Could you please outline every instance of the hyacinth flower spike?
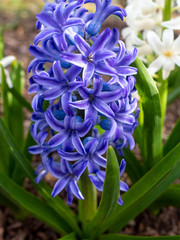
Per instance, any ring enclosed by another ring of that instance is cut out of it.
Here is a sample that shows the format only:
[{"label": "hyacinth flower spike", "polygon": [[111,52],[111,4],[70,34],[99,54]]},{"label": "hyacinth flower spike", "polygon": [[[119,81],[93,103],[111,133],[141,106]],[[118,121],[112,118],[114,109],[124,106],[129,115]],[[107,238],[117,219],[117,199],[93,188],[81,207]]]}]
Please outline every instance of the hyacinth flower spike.
[{"label": "hyacinth flower spike", "polygon": [[86,152],[82,143],[80,137],[84,137],[89,131],[92,126],[92,120],[90,119],[85,120],[87,121],[81,122],[79,118],[75,116],[71,117],[66,115],[64,119],[64,124],[60,121],[55,118],[52,112],[48,109],[45,114],[46,120],[51,128],[60,133],[58,133],[49,140],[49,145],[52,147],[58,146],[65,141],[71,143],[78,152],[83,154],[86,153]]},{"label": "hyacinth flower spike", "polygon": [[80,52],[82,54],[66,53],[63,52],[60,56],[62,59],[73,64],[82,68],[83,68],[83,79],[85,86],[88,84],[93,76],[94,72],[97,72],[101,74],[105,74],[114,75],[117,71],[107,65],[103,64],[103,60],[114,57],[117,55],[112,51],[104,49],[103,48],[111,34],[111,33],[110,29],[106,29],[99,35],[91,46],[79,35],[77,34],[75,35],[74,40],[76,46]]}]

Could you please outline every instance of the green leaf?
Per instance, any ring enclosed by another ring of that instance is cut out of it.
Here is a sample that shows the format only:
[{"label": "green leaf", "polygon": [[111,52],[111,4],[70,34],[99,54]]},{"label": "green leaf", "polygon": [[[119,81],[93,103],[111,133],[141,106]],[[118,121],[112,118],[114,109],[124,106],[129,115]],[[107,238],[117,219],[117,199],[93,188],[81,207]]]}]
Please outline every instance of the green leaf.
[{"label": "green leaf", "polygon": [[0,173],[0,187],[9,198],[14,200],[16,204],[20,205],[19,206],[27,211],[35,217],[41,221],[42,221],[51,227],[58,232],[64,235],[67,231],[67,227],[65,222],[63,223],[61,218],[59,216],[56,211],[55,211],[51,208],[45,203],[41,200],[26,191],[21,187],[6,176]]},{"label": "green leaf", "polygon": [[30,103],[13,87],[12,88],[8,88],[9,92],[11,92],[14,98],[16,98],[17,101],[24,107],[31,112],[33,112],[33,110]]},{"label": "green leaf", "polygon": [[106,234],[108,235],[104,235],[100,237],[100,240],[180,240],[180,235],[174,236],[165,236],[155,237],[151,237],[135,236],[122,235],[118,234]]},{"label": "green leaf", "polygon": [[178,87],[174,87],[173,89],[170,88],[167,100],[167,104],[169,104],[173,102],[174,100],[180,96],[180,86],[176,86]]},{"label": "green leaf", "polygon": [[33,155],[29,153],[28,149],[29,147],[37,144],[32,137],[30,131],[30,127],[31,129],[32,122],[31,122],[29,127],[28,132],[23,145],[23,152],[25,156],[26,154],[27,159],[29,159],[30,163],[32,158]]},{"label": "green leaf", "polygon": [[146,208],[165,191],[167,187],[175,181],[180,175],[180,142],[174,149],[159,162],[148,172],[132,187],[130,189],[127,193],[123,194],[122,198],[124,202],[124,206],[117,206],[115,213],[110,219],[109,221],[102,226],[103,231],[110,229],[111,232],[116,232],[123,228],[129,221],[135,217]]},{"label": "green leaf", "polygon": [[180,68],[176,66],[175,70],[173,70],[168,78],[168,85],[169,83],[168,90],[168,96],[167,103],[169,104],[173,102],[179,95],[180,97]]},{"label": "green leaf", "polygon": [[137,182],[144,174],[142,166],[141,166],[139,161],[136,157],[132,151],[129,151],[131,150],[127,148],[123,150],[124,155],[122,158],[118,153],[117,151],[116,153],[117,157],[120,163],[120,159],[121,161],[123,157],[125,159],[127,164],[126,165],[126,171],[128,175],[133,183]]},{"label": "green leaf", "polygon": [[176,124],[167,140],[164,146],[163,153],[164,156],[174,148],[180,141],[180,117],[179,119],[176,123]]},{"label": "green leaf", "polygon": [[59,239],[60,240],[77,240],[75,236],[75,233],[70,233],[72,234],[69,234]]},{"label": "green leaf", "polygon": [[135,62],[132,65],[138,69],[138,73],[136,76],[137,81],[136,82],[136,87],[138,91],[138,93],[140,97],[143,110],[144,117],[143,130],[143,151],[145,163],[146,170],[150,169],[155,163],[161,159],[162,153],[162,149],[161,126],[161,109],[159,93],[154,81],[150,75],[149,74],[146,68],[140,59],[136,58]]},{"label": "green leaf", "polygon": [[37,189],[41,196],[44,198],[48,205],[49,205],[58,212],[58,213],[62,218],[64,222],[66,222],[69,232],[73,230],[79,234],[81,234],[81,232],[77,224],[77,220],[76,220],[72,211],[63,201],[62,199],[58,197],[52,198],[51,195],[51,189],[48,185],[43,182],[39,183],[41,184],[36,184],[34,181],[35,176],[34,175],[34,170],[30,164],[29,160],[26,157],[20,150],[12,136],[4,124],[1,118],[0,119],[0,131],[6,141],[9,148],[9,149],[14,157],[20,165],[22,169]]},{"label": "green leaf", "polygon": [[156,207],[158,209],[162,207],[163,206],[174,206],[179,208],[180,206],[180,184],[174,184],[176,185],[171,185],[153,204],[153,207]]},{"label": "green leaf", "polygon": [[[4,173],[9,176],[10,174],[9,166],[11,165],[9,156],[10,158],[9,152],[6,146],[3,135],[0,133],[0,168],[0,172]],[[7,89],[6,79],[3,66],[0,63],[0,75],[1,83],[0,87],[3,103],[3,107],[4,111],[3,114],[6,126],[8,126],[9,110],[8,104]],[[6,159],[6,161],[3,160]]]},{"label": "green leaf", "polygon": [[116,157],[116,155],[113,148],[109,146],[107,154],[107,159],[106,174],[105,179],[102,196],[100,204],[94,217],[87,226],[87,228],[85,231],[87,234],[87,236],[90,236],[90,239],[96,239],[96,237],[100,234],[99,229],[102,223],[111,215],[118,203],[120,184],[120,174],[118,161]]}]

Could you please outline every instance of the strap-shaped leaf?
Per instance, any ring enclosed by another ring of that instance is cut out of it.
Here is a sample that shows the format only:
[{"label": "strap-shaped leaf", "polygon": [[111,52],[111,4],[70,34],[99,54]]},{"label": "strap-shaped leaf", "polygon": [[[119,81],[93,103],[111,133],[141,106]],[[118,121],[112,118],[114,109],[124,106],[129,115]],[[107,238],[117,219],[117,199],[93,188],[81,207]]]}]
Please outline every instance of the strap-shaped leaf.
[{"label": "strap-shaped leaf", "polygon": [[26,191],[21,187],[9,178],[6,176],[0,173],[0,188],[9,198],[13,200],[21,207],[38,219],[42,221],[51,227],[58,232],[62,234],[66,234],[67,228],[66,223],[62,221],[62,220],[59,216],[56,211],[55,211],[45,203],[44,202],[33,195]]},{"label": "strap-shaped leaf", "polygon": [[20,165],[23,170],[37,189],[41,196],[46,200],[48,205],[49,205],[58,212],[58,213],[66,223],[70,233],[73,229],[76,233],[81,234],[81,232],[77,224],[77,220],[76,220],[72,211],[63,201],[62,199],[58,197],[54,198],[51,197],[51,190],[49,186],[43,182],[39,183],[41,184],[36,184],[34,181],[34,170],[31,165],[29,161],[26,157],[19,149],[17,145],[12,136],[4,124],[1,118],[0,119],[0,131],[2,134],[12,154],[17,161]]},{"label": "strap-shaped leaf", "polygon": [[90,236],[90,239],[96,239],[96,237],[100,234],[99,229],[101,225],[112,213],[117,205],[119,196],[120,182],[120,177],[119,166],[114,149],[111,147],[109,147],[107,153],[107,159],[106,174],[105,179],[102,196],[100,204],[94,217],[88,225],[86,230],[87,236]]},{"label": "strap-shaped leaf", "polygon": [[30,103],[13,87],[12,88],[8,88],[8,91],[11,92],[14,97],[14,99],[15,97],[17,101],[24,107],[31,112],[33,112],[33,110]]},{"label": "strap-shaped leaf", "polygon": [[176,123],[176,124],[167,140],[164,146],[163,153],[164,156],[176,146],[180,141],[180,117],[179,119]]},{"label": "strap-shaped leaf", "polygon": [[136,87],[138,91],[142,104],[143,112],[144,116],[143,133],[143,151],[146,168],[147,169],[151,168],[161,157],[162,155],[162,149],[161,126],[161,110],[159,93],[154,81],[150,75],[149,74],[146,68],[140,59],[136,58],[135,62],[132,65],[138,69],[138,72],[136,76],[137,81],[136,83]]},{"label": "strap-shaped leaf", "polygon": [[167,236],[155,237],[151,237],[135,236],[122,235],[118,234],[108,234],[103,236],[102,237],[101,235],[100,240],[180,240],[180,235],[174,236]]},{"label": "strap-shaped leaf", "polygon": [[158,209],[162,207],[163,206],[174,206],[179,208],[180,206],[180,184],[174,184],[176,185],[171,185],[153,204],[153,207],[157,207]]},{"label": "strap-shaped leaf", "polygon": [[70,233],[72,234],[69,234],[59,239],[60,240],[77,240],[77,239],[74,233]]},{"label": "strap-shaped leaf", "polygon": [[117,206],[116,210],[112,217],[102,227],[103,231],[110,229],[111,232],[116,232],[123,228],[127,223],[141,212],[147,207],[165,191],[168,186],[174,182],[180,175],[180,142],[175,148],[158,163],[148,172],[126,193],[122,197],[124,204],[123,206]]}]

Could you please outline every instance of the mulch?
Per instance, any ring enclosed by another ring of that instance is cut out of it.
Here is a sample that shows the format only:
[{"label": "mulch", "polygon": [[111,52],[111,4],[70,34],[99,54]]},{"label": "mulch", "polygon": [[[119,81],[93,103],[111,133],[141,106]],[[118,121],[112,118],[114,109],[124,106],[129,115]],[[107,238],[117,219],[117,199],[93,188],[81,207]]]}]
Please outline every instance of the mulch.
[{"label": "mulch", "polygon": [[[173,207],[163,207],[157,215],[153,215],[150,211],[145,211],[129,223],[121,232],[124,234],[144,236],[180,235],[180,209]],[[30,216],[23,221],[21,221],[15,218],[9,208],[0,205],[0,240],[56,240],[61,236],[41,222]],[[18,19],[18,24],[12,29],[4,31],[5,49],[5,55],[15,55],[19,61],[22,61],[24,69],[26,71],[28,64],[32,59],[28,51],[29,44],[33,42],[33,38],[38,33],[35,29],[35,16],[24,16],[20,19]],[[180,99],[178,99],[168,107],[165,121],[164,140],[169,135],[177,120],[180,116]],[[16,19],[16,15],[12,14],[7,15],[0,11],[0,23],[5,24],[12,22]],[[29,74],[26,72],[26,79],[24,95],[30,102],[32,97],[28,95],[28,82]],[[26,127],[29,123],[30,114],[26,113],[25,118]],[[35,190],[27,180],[27,189],[32,192]]]}]

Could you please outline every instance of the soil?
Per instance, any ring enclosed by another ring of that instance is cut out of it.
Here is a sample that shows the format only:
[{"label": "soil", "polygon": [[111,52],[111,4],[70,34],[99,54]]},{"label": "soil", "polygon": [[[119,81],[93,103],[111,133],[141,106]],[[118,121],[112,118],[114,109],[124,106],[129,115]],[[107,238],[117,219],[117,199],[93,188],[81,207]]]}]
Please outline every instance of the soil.
[{"label": "soil", "polygon": [[[6,14],[2,11],[0,11],[0,23],[7,26],[4,33],[5,49],[5,55],[15,55],[19,61],[21,61],[25,70],[26,79],[24,95],[29,101],[33,98],[27,94],[28,82],[29,75],[26,70],[29,63],[32,59],[28,51],[29,44],[33,42],[34,36],[38,33],[35,29],[35,24],[36,20],[34,15],[24,15],[17,19],[16,15],[12,13]],[[180,235],[180,209],[173,207],[167,207],[161,209],[160,213],[156,216],[149,212],[145,211],[129,223],[121,232],[122,233],[131,235],[148,236]],[[60,236],[44,224],[40,222],[32,217],[28,217],[25,221],[16,220],[10,210],[10,209],[0,206],[0,240],[57,240]],[[165,129],[164,138],[166,139],[180,116],[180,99],[177,99],[174,103],[168,106],[166,119],[165,120]],[[29,124],[30,114],[26,113],[25,116],[25,129]],[[34,193],[34,189],[27,180],[27,189]],[[53,180],[50,178],[46,180],[52,184]],[[121,24],[118,28],[122,28]],[[112,24],[116,24],[115,22],[111,23]]]}]

